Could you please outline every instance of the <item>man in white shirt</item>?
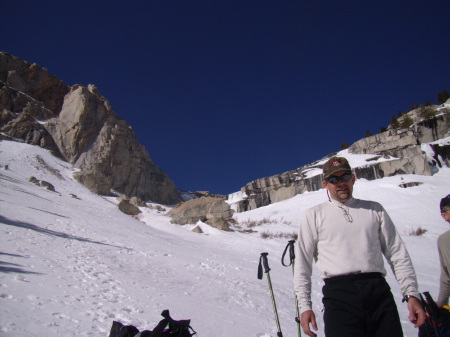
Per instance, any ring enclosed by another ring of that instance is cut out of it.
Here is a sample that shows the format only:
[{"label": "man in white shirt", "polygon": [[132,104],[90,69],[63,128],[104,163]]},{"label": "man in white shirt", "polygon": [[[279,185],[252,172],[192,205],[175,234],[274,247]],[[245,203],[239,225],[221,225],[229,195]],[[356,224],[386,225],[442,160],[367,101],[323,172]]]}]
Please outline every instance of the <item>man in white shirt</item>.
[{"label": "man in white shirt", "polygon": [[[438,298],[437,302],[439,306],[449,305],[450,287],[450,231],[447,231],[439,236],[438,241],[438,250],[440,262],[440,268],[441,272],[440,277],[440,286]],[[440,206],[441,214],[442,218],[450,224],[450,194],[441,199]]]},{"label": "man in white shirt", "polygon": [[312,337],[317,335],[310,329],[318,330],[311,302],[311,286],[312,264],[314,259],[325,284],[322,290],[323,294],[325,333],[326,337],[403,337],[398,311],[389,286],[385,280],[386,271],[384,267],[383,256],[387,259],[400,286],[409,310],[409,319],[417,328],[425,322],[425,314],[420,302],[415,272],[407,250],[389,216],[380,204],[372,201],[359,200],[352,197],[353,187],[356,179],[347,160],[340,157],[333,157],[323,167],[324,178],[323,185],[329,196],[329,202],[318,205],[306,211],[301,218],[297,248],[297,257],[295,265],[294,286],[299,303],[301,325],[305,334]]}]

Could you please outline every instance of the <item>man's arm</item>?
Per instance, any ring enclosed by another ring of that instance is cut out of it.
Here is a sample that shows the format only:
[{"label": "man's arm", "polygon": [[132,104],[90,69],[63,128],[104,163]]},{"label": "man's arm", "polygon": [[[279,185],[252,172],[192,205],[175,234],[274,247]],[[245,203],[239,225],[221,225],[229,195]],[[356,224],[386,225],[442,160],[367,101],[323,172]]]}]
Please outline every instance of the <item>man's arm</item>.
[{"label": "man's arm", "polygon": [[398,283],[399,283],[401,290],[403,296],[410,295],[419,298],[418,286],[415,271],[410,257],[405,245],[402,240],[389,216],[383,208],[380,214],[381,220],[380,241],[383,253],[391,268]]},{"label": "man's arm", "polygon": [[300,221],[299,233],[296,248],[296,259],[294,267],[294,288],[299,304],[300,314],[308,310],[312,310],[311,295],[311,284],[312,266],[315,248],[316,236],[314,228],[308,218],[307,214],[304,213]]},{"label": "man's arm", "polygon": [[439,293],[437,301],[438,305],[442,306],[444,305],[448,305],[450,294],[450,273],[449,269],[450,265],[450,231],[440,236],[438,240],[438,250],[440,262],[440,270],[441,268]]},{"label": "man's arm", "polygon": [[311,337],[315,337],[316,335],[311,329],[311,328],[317,331],[317,325],[315,315],[312,310],[311,293],[311,285],[312,265],[316,248],[317,236],[313,220],[309,218],[307,212],[302,217],[300,221],[299,233],[296,248],[296,254],[297,258],[294,267],[294,289],[298,300],[300,312],[300,323],[305,334]]},{"label": "man's arm", "polygon": [[381,215],[382,222],[381,224],[380,239],[384,255],[389,263],[404,296],[410,295],[408,302],[409,318],[416,328],[424,324],[426,316],[425,317],[425,312],[419,300],[419,295],[417,281],[415,271],[411,260],[406,248],[391,219],[383,208]]}]

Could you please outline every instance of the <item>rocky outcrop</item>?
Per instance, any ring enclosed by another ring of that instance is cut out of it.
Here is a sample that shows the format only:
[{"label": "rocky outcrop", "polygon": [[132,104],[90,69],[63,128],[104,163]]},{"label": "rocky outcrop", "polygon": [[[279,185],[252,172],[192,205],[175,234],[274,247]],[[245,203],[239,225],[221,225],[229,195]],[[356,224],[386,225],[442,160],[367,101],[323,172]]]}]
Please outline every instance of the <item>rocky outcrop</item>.
[{"label": "rocky outcrop", "polygon": [[55,115],[53,112],[45,108],[32,98],[25,94],[5,85],[4,82],[0,82],[0,139],[20,139],[28,144],[40,146],[51,151],[53,155],[63,158],[56,144],[51,136],[43,125],[39,121],[48,119]]},{"label": "rocky outcrop", "polygon": [[[399,172],[404,171],[404,173],[430,175],[433,165],[446,166],[450,166],[450,149],[448,145],[436,144],[431,144],[434,151],[435,162],[427,163],[427,158],[421,148],[421,144],[426,143],[432,143],[444,138],[450,137],[450,113],[444,113],[431,119],[418,122],[409,128],[395,129],[379,134],[364,138],[354,143],[349,149],[349,153],[360,154],[378,154],[389,155],[398,158],[399,162],[390,164],[396,166]],[[387,175],[392,175],[392,168]],[[403,165],[406,169],[400,169]]]},{"label": "rocky outcrop", "polygon": [[125,214],[135,216],[141,213],[141,212],[138,207],[130,203],[128,200],[125,199],[121,201],[120,202],[118,205],[119,210]]},{"label": "rocky outcrop", "polygon": [[70,88],[54,76],[49,74],[46,69],[22,60],[7,53],[0,52],[0,123],[1,139],[19,140],[46,148],[75,166],[79,171],[73,176],[92,191],[99,194],[109,194],[112,189],[129,197],[136,197],[164,204],[173,204],[181,201],[180,194],[168,176],[152,162],[146,150],[137,140],[132,128],[113,111],[109,103],[92,84],[87,87],[76,85]]},{"label": "rocky outcrop", "polygon": [[[450,113],[445,113],[428,120],[426,120],[419,122],[413,126],[419,143],[428,143],[450,136]],[[446,110],[450,111],[450,103],[445,105],[449,106]]]},{"label": "rocky outcrop", "polygon": [[136,196],[144,200],[150,200],[165,204],[172,204],[180,200],[178,191],[168,176],[153,163],[144,147],[139,144],[131,127],[114,113],[107,100],[101,96],[95,86],[91,85],[87,88],[80,86],[74,86],[65,98],[62,110],[58,118],[50,119],[45,125],[63,154],[64,158],[81,170],[75,177],[95,193],[104,194],[112,189],[128,196]]},{"label": "rocky outcrop", "polygon": [[[180,203],[170,210],[170,211],[166,214],[172,218],[171,222],[173,223],[182,225],[187,224],[194,224],[200,221],[212,224],[220,224],[222,230],[224,228],[223,223],[231,219],[233,212],[223,198],[207,197],[200,197],[202,198],[194,199]],[[223,220],[221,223],[218,218]]]},{"label": "rocky outcrop", "polygon": [[433,143],[429,145],[432,148],[433,158],[432,166],[442,167],[445,166],[450,167],[450,144],[444,145],[436,143],[434,145]]},{"label": "rocky outcrop", "polygon": [[207,224],[212,227],[220,230],[227,231],[231,231],[230,226],[229,228],[228,222],[227,220],[221,217],[214,217],[207,220],[206,223]]},{"label": "rocky outcrop", "polygon": [[[402,174],[432,175],[434,165],[443,165],[450,166],[450,145],[430,144],[434,152],[434,160],[430,163],[427,156],[422,150],[421,144],[433,142],[449,136],[450,124],[450,113],[440,115],[432,119],[419,122],[409,128],[401,129],[392,129],[386,132],[361,139],[350,146],[348,152],[354,154],[374,154],[366,159],[366,163],[353,168],[356,177],[371,180]],[[323,179],[322,168],[327,159],[336,153],[332,153],[319,161],[284,173],[255,180],[242,187],[237,201],[230,201],[232,209],[238,212],[242,212],[254,209],[287,199],[299,194],[309,191],[315,191],[323,188],[322,183]]]},{"label": "rocky outcrop", "polygon": [[147,207],[147,204],[141,199],[137,197],[134,197],[130,198],[130,203],[138,207]]},{"label": "rocky outcrop", "polygon": [[321,165],[313,164],[280,174],[255,180],[245,185],[241,190],[245,196],[241,201],[233,205],[233,209],[238,212],[242,212],[268,205],[277,202],[288,199],[298,194],[301,194],[307,191],[314,191],[322,188],[322,178],[319,174],[311,177],[307,174]]},{"label": "rocky outcrop", "polygon": [[45,108],[52,112],[56,117],[61,109],[64,98],[70,88],[55,76],[48,73],[47,69],[42,68],[35,63],[32,64],[8,53],[0,52],[0,80],[10,87],[28,95],[41,104]]},{"label": "rocky outcrop", "polygon": [[55,187],[50,183],[46,181],[40,180],[39,180],[33,176],[31,176],[28,180],[36,185],[41,186],[53,192],[56,192]]},{"label": "rocky outcrop", "polygon": [[386,153],[395,155],[398,151],[424,143],[429,143],[437,140],[446,137],[450,129],[450,114],[442,114],[432,119],[420,122],[413,125],[409,128],[394,129],[368,137],[362,139],[356,142],[349,147],[349,152],[356,154],[367,154]]}]

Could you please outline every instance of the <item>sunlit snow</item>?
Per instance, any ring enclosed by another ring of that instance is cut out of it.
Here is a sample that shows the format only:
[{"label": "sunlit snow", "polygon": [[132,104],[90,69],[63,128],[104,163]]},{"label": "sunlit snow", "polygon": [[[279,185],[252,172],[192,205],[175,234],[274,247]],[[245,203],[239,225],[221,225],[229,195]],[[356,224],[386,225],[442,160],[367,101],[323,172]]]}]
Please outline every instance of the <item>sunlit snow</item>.
[{"label": "sunlit snow", "polygon": [[[57,159],[41,148],[16,142],[0,141],[0,336],[108,336],[113,320],[134,325],[140,330],[151,329],[159,322],[163,309],[169,309],[173,319],[191,319],[191,324],[200,337],[276,337],[277,329],[267,278],[258,281],[257,270],[260,254],[268,251],[271,278],[283,336],[290,337],[297,336],[292,278],[292,269],[281,266],[281,256],[291,234],[297,232],[299,214],[307,208],[327,200],[326,191],[309,192],[281,202],[247,212],[234,215],[238,226],[259,221],[264,224],[252,228],[251,233],[219,231],[200,222],[203,234],[190,232],[193,225],[182,226],[171,224],[164,211],[142,207],[142,214],[136,218],[121,213],[116,206],[116,198],[97,196],[71,178],[74,169],[67,163]],[[433,176],[403,175],[374,181],[358,180],[355,186],[355,197],[381,202],[392,217],[413,259],[421,291],[428,291],[437,298],[439,270],[436,242],[438,236],[450,228],[439,215],[439,200],[450,192],[450,168],[438,168]],[[391,286],[400,311],[405,336],[417,336],[417,332],[408,320],[406,306],[402,303],[399,289],[390,269],[387,278]],[[313,277],[313,306],[317,316],[321,316],[321,282],[316,270]],[[31,176],[51,183],[56,188],[53,192],[29,182]],[[363,163],[365,158],[343,153],[353,165]],[[421,182],[419,186],[404,188],[398,186],[406,182]],[[263,231],[281,238],[261,239]],[[427,232],[420,236],[410,235],[420,227]],[[318,336],[323,336],[323,323],[320,318]],[[236,192],[232,201],[236,202],[243,196]]]}]

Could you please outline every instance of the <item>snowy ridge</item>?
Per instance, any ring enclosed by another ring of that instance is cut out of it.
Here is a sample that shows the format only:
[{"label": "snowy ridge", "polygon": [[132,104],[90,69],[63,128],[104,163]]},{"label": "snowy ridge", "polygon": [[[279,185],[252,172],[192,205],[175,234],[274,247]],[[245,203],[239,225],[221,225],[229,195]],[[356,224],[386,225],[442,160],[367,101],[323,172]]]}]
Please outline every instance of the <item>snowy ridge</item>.
[{"label": "snowy ridge", "polygon": [[[95,195],[71,178],[74,170],[69,164],[57,159],[44,149],[17,142],[0,141],[0,336],[107,336],[113,320],[135,325],[139,330],[152,329],[159,321],[163,310],[168,308],[174,319],[191,319],[191,324],[200,337],[265,337],[276,336],[277,330],[266,276],[261,280],[256,279],[260,252],[268,252],[271,277],[283,335],[289,337],[297,336],[291,268],[281,266],[281,255],[288,240],[283,238],[261,239],[260,232],[279,233],[292,233],[297,231],[299,215],[307,208],[327,200],[324,190],[306,193],[284,201],[234,216],[238,224],[262,220],[253,233],[221,232],[201,223],[204,234],[193,233],[190,226],[173,225],[165,215],[155,209],[141,208],[143,213],[136,219],[121,213],[115,205],[116,200]],[[373,181],[357,180],[354,197],[379,201],[383,204],[393,219],[412,257],[421,290],[437,296],[439,271],[436,243],[437,237],[450,228],[439,215],[439,200],[450,192],[450,168],[441,168],[432,176],[403,175]],[[388,278],[400,311],[405,336],[417,336],[417,332],[407,319],[407,311],[392,273],[388,271]],[[313,276],[313,306],[317,316],[321,316],[321,281],[316,271]],[[28,181],[30,175],[55,185],[55,193]],[[398,187],[403,182],[422,182],[419,186],[407,188]],[[419,227],[428,230],[422,237],[409,235]],[[320,317],[318,336],[323,336],[323,323]],[[346,156],[354,166],[357,160]]]}]

